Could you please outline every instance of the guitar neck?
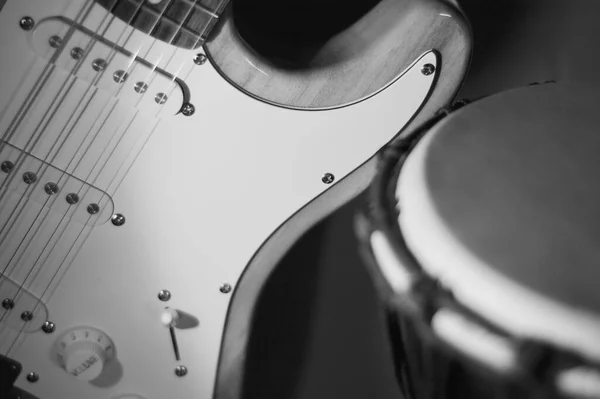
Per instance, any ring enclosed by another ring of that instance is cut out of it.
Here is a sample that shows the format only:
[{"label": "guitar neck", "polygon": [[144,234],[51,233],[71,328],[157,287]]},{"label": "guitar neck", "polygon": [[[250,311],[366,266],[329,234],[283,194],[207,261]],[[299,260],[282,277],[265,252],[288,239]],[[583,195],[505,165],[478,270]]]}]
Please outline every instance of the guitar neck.
[{"label": "guitar neck", "polygon": [[133,0],[96,0],[100,5],[109,10],[117,17],[139,30],[165,42],[170,43],[178,47],[188,49],[194,49],[199,47],[203,44],[230,0],[165,0],[153,1]]}]

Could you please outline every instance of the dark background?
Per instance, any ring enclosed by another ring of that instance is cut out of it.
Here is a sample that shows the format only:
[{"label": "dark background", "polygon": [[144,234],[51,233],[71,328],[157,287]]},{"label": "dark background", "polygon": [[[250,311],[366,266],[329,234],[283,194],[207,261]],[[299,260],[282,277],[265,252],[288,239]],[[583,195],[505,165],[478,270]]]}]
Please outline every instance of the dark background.
[{"label": "dark background", "polygon": [[[252,339],[246,391],[246,397],[263,399],[402,398],[396,383],[382,315],[373,286],[357,252],[353,228],[353,216],[363,204],[365,196],[360,196],[311,229],[290,251],[269,281],[260,303]],[[598,80],[598,55],[600,2],[593,0],[580,1],[560,0],[465,0],[460,3],[472,26],[474,41],[474,51],[470,70],[458,98],[473,99],[510,88],[548,80]]]}]

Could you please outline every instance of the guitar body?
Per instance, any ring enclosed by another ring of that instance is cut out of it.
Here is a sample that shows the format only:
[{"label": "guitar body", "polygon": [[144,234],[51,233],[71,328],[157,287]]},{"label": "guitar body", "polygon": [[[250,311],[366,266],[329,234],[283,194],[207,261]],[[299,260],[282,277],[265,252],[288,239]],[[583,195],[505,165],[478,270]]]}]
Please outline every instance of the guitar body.
[{"label": "guitar body", "polygon": [[[292,67],[269,61],[235,33],[233,12],[226,6],[203,47],[184,48],[132,28],[126,14],[116,17],[107,3],[78,0],[8,0],[0,10],[0,106],[1,112],[0,175],[0,301],[0,359],[3,366],[9,358],[21,364],[14,391],[40,398],[236,398],[242,396],[244,356],[253,309],[262,285],[288,247],[311,225],[362,190],[373,173],[371,157],[409,123],[425,118],[453,97],[466,70],[470,52],[469,31],[460,13],[452,6],[435,2],[384,0],[347,29],[331,37]],[[353,55],[351,40],[364,39]],[[3,387],[12,378],[2,375]]]}]

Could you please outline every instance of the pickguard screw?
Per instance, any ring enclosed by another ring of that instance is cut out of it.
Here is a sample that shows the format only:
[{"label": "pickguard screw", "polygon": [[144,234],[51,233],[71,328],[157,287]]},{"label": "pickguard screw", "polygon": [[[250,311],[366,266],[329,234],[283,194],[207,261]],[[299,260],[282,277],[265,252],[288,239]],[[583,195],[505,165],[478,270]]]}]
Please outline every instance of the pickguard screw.
[{"label": "pickguard screw", "polygon": [[49,45],[53,48],[58,48],[61,46],[62,42],[62,38],[56,35],[49,37]]},{"label": "pickguard screw", "polygon": [[92,63],[92,67],[96,72],[100,72],[106,69],[107,65],[107,62],[103,59],[97,58],[99,59],[95,59]]},{"label": "pickguard screw", "polygon": [[203,65],[207,60],[207,59],[206,55],[200,53],[196,55],[194,59],[194,63],[197,65]]},{"label": "pickguard screw", "polygon": [[232,288],[231,284],[225,283],[220,286],[220,292],[224,294],[231,292]]},{"label": "pickguard screw", "polygon": [[167,100],[168,98],[166,94],[162,93],[158,93],[155,97],[155,102],[160,105],[164,104]]},{"label": "pickguard screw", "polygon": [[10,161],[5,161],[0,165],[0,169],[5,173],[10,173],[14,168],[14,163],[13,163]]},{"label": "pickguard screw", "polygon": [[166,290],[160,290],[158,294],[158,299],[161,301],[165,302],[170,300],[171,296],[171,295],[170,291]]},{"label": "pickguard screw", "polygon": [[66,200],[67,202],[72,205],[77,204],[79,201],[79,196],[75,193],[69,193],[68,195],[67,193]]},{"label": "pickguard screw", "polygon": [[335,176],[331,173],[325,173],[322,178],[322,182],[326,184],[330,184],[335,180]]},{"label": "pickguard screw", "polygon": [[193,104],[189,103],[185,103],[182,105],[181,112],[184,116],[190,116],[194,114],[195,112],[195,108]]},{"label": "pickguard screw", "polygon": [[71,51],[70,54],[73,59],[78,60],[82,58],[84,51],[82,48],[78,47],[74,47]]},{"label": "pickguard screw", "polygon": [[128,77],[129,76],[127,72],[123,70],[118,70],[114,72],[113,77],[114,81],[117,83],[121,83],[125,81]]},{"label": "pickguard screw", "polygon": [[27,16],[22,18],[21,17],[19,24],[22,29],[26,31],[28,31],[32,29],[35,25],[35,23],[33,19],[31,17]]},{"label": "pickguard screw", "polygon": [[33,318],[33,313],[30,311],[24,311],[23,313],[22,311],[21,318],[22,320],[28,322],[32,320]]},{"label": "pickguard screw", "polygon": [[34,383],[38,381],[39,380],[39,376],[38,373],[34,372],[29,372],[26,378],[28,382]]},{"label": "pickguard screw", "polygon": [[178,377],[182,377],[188,374],[188,370],[186,366],[177,366],[175,369],[175,373]]},{"label": "pickguard screw", "polygon": [[35,173],[31,172],[25,172],[23,175],[23,181],[27,184],[29,185],[34,183],[37,181],[37,177]]},{"label": "pickguard screw", "polygon": [[137,93],[141,94],[145,93],[148,87],[148,85],[144,82],[140,82],[142,81],[135,83],[134,89]]},{"label": "pickguard screw", "polygon": [[427,76],[430,75],[435,72],[435,67],[433,64],[429,63],[426,64],[422,66],[421,71],[422,74]]},{"label": "pickguard screw", "polygon": [[2,307],[7,310],[13,309],[15,304],[13,299],[9,298],[5,298],[2,302]]},{"label": "pickguard screw", "polygon": [[125,216],[117,213],[112,216],[111,219],[112,224],[116,226],[121,226],[125,224]]},{"label": "pickguard screw", "polygon": [[94,215],[98,213],[100,209],[99,205],[95,203],[92,203],[88,205],[87,210],[89,214]]},{"label": "pickguard screw", "polygon": [[53,182],[48,182],[44,187],[45,192],[49,195],[52,195],[58,193],[59,189],[59,188],[57,184]]},{"label": "pickguard screw", "polygon": [[42,327],[43,332],[49,334],[54,332],[56,327],[54,323],[50,321],[45,321]]}]

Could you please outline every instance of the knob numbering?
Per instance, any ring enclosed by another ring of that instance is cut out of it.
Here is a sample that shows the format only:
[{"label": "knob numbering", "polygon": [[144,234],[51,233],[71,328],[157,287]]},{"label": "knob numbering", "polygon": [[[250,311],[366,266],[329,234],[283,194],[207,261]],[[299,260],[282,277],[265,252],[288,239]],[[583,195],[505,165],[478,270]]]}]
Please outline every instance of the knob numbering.
[{"label": "knob numbering", "polygon": [[56,353],[59,364],[71,375],[80,380],[87,381],[91,381],[100,376],[107,362],[114,358],[114,346],[111,339],[104,333],[98,329],[87,327],[81,327],[69,331],[61,336],[56,345]]}]

